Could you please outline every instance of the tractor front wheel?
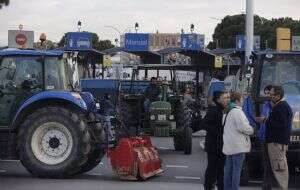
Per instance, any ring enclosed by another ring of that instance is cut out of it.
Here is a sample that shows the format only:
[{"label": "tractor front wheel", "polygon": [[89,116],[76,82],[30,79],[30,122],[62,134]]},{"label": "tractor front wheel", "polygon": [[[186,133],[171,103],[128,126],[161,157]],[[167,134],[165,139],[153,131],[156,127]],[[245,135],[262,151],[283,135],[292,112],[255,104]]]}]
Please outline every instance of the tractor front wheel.
[{"label": "tractor front wheel", "polygon": [[61,178],[73,175],[80,171],[82,164],[86,162],[88,158],[88,155],[91,149],[90,142],[90,135],[86,125],[79,115],[74,111],[59,107],[52,106],[54,107],[47,107],[39,109],[27,117],[20,127],[18,135],[18,149],[21,161],[25,168],[34,175],[41,177]]}]

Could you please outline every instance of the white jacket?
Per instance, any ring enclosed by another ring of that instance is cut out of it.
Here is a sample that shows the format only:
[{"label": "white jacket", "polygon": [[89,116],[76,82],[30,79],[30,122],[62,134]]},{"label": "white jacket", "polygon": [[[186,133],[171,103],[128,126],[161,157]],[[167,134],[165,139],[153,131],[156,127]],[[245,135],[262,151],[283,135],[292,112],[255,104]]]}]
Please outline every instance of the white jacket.
[{"label": "white jacket", "polygon": [[[223,146],[223,150],[222,150],[225,155],[232,155],[234,154],[250,152],[251,146],[250,137],[254,132],[254,130],[250,124],[243,111],[241,107],[234,107],[228,114],[225,122],[223,138],[224,143]],[[225,119],[225,117],[224,116],[223,123]]]}]

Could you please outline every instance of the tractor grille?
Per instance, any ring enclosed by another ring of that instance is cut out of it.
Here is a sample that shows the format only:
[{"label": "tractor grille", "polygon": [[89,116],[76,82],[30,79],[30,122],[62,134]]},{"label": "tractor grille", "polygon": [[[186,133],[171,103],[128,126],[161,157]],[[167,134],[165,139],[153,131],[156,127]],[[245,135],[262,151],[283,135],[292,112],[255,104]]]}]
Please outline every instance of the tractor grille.
[{"label": "tractor grille", "polygon": [[167,137],[171,136],[171,127],[169,126],[161,126],[159,127],[155,127],[154,132],[154,136],[159,137]]}]

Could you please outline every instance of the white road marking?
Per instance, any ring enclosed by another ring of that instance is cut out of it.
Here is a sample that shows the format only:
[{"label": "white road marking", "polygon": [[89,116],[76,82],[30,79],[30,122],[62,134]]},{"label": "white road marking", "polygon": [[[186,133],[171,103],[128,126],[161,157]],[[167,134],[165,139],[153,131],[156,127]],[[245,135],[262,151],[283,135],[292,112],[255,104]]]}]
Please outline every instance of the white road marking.
[{"label": "white road marking", "polygon": [[8,171],[5,170],[0,170],[0,173],[4,173]]},{"label": "white road marking", "polygon": [[2,162],[19,162],[19,160],[0,160]]},{"label": "white road marking", "polygon": [[167,168],[187,168],[190,166],[180,165],[166,165]]},{"label": "white road marking", "polygon": [[172,148],[162,147],[157,147],[157,149],[166,150],[170,150]]},{"label": "white road marking", "polygon": [[263,182],[259,180],[249,180],[250,183],[254,183],[261,184]]},{"label": "white road marking", "polygon": [[173,176],[177,179],[187,179],[196,180],[200,180],[201,178],[200,177],[196,177],[184,176]]},{"label": "white road marking", "polygon": [[102,176],[104,174],[100,173],[96,173],[90,172],[92,173],[87,173],[88,175],[93,176]]}]

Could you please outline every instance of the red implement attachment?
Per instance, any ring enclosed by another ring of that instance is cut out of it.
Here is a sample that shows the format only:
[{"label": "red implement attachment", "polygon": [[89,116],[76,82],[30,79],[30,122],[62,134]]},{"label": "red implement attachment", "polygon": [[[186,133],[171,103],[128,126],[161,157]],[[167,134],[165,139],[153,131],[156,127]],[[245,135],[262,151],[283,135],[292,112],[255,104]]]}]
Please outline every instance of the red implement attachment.
[{"label": "red implement attachment", "polygon": [[144,137],[136,137],[124,138],[120,139],[119,144],[114,148],[110,148],[108,154],[110,158],[112,167],[118,176],[122,179],[131,180],[135,180],[142,179],[144,180],[150,177],[163,173],[161,161],[159,157],[158,153],[152,145],[150,137],[146,136]]}]

